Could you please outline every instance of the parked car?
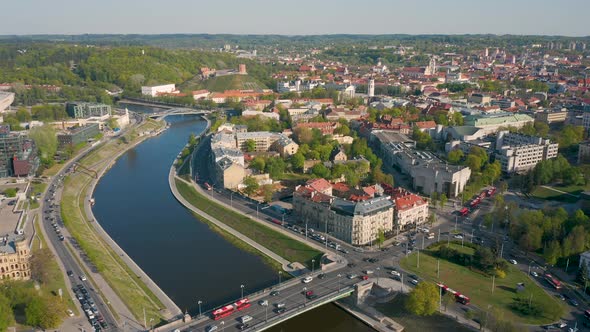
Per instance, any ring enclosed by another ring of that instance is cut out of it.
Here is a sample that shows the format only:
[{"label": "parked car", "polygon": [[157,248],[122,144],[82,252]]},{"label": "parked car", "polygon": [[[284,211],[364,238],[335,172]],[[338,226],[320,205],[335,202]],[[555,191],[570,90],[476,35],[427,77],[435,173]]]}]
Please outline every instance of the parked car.
[{"label": "parked car", "polygon": [[517,265],[518,264],[516,260],[514,259],[510,259],[509,262],[514,265]]},{"label": "parked car", "polygon": [[534,271],[532,271],[531,274],[533,277],[538,277],[538,273]]}]

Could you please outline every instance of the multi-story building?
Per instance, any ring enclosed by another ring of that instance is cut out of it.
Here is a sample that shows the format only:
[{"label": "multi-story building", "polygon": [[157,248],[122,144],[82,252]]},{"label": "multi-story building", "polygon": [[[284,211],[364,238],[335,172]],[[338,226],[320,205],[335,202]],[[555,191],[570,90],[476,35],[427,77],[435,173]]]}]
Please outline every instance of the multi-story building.
[{"label": "multi-story building", "polygon": [[321,131],[322,135],[333,135],[335,129],[336,129],[341,125],[337,122],[309,122],[305,123],[298,123],[295,128],[302,128],[317,129]]},{"label": "multi-story building", "polygon": [[464,126],[472,126],[483,129],[487,135],[497,132],[501,128],[513,127],[518,129],[529,123],[533,123],[534,119],[530,116],[523,114],[515,114],[503,112],[499,113],[469,115],[464,118]]},{"label": "multi-story building", "polygon": [[12,176],[29,176],[34,174],[39,164],[39,160],[34,142],[34,141],[21,134],[11,133],[9,125],[0,125],[0,178]]},{"label": "multi-story building", "polygon": [[57,134],[58,146],[60,149],[69,146],[75,146],[81,143],[87,142],[90,139],[96,137],[100,133],[99,126],[96,122],[85,126],[79,126],[72,128],[65,132]]},{"label": "multi-story building", "polygon": [[393,231],[393,204],[388,196],[378,197],[358,202],[351,201],[321,193],[306,185],[297,187],[294,193],[293,208],[295,214],[302,224],[326,230],[331,235],[353,245],[368,245],[377,239],[379,231],[388,232]]},{"label": "multi-story building", "polygon": [[214,163],[214,171],[216,175],[217,183],[226,188],[235,190],[243,181],[246,176],[246,172],[245,168],[241,165],[233,161],[227,157],[223,157],[215,162]]},{"label": "multi-story building", "polygon": [[92,117],[103,117],[111,115],[111,108],[109,105],[97,103],[79,102],[70,102],[66,104],[66,111],[69,116],[73,118],[80,119],[86,119]]},{"label": "multi-story building", "polygon": [[590,141],[586,141],[579,144],[578,155],[578,164],[586,163],[590,163]]},{"label": "multi-story building", "polygon": [[396,188],[392,196],[392,199],[394,203],[394,227],[400,231],[413,228],[428,221],[428,203],[425,199],[402,188]]},{"label": "multi-story building", "polygon": [[30,265],[30,251],[24,236],[22,235],[7,235],[0,238],[0,281],[7,280],[29,280],[31,276]]},{"label": "multi-story building", "polygon": [[568,113],[567,109],[563,109],[559,110],[545,110],[541,112],[537,112],[535,115],[535,119],[538,121],[543,122],[549,124],[557,122],[565,122],[567,118]]},{"label": "multi-story building", "polygon": [[428,152],[415,150],[415,143],[406,136],[401,134],[378,131],[371,132],[371,141],[377,146],[384,165],[398,169],[403,173],[411,176],[413,189],[429,195],[434,192],[443,193],[449,197],[456,197],[462,192],[470,177],[472,171],[467,167],[454,165],[450,165]]},{"label": "multi-story building", "polygon": [[236,133],[236,137],[237,145],[241,150],[246,150],[246,145],[248,141],[255,141],[255,152],[261,152],[268,151],[271,147],[281,136],[277,133],[270,132],[264,131],[259,132],[248,132]]},{"label": "multi-story building", "polygon": [[160,94],[174,93],[176,90],[175,84],[165,84],[167,85],[149,86],[142,86],[141,89],[142,95],[148,95],[152,97],[156,97]]},{"label": "multi-story building", "polygon": [[298,152],[299,145],[290,138],[282,134],[280,134],[279,138],[271,145],[270,149],[277,152],[284,158],[289,157],[293,155]]},{"label": "multi-story building", "polygon": [[515,133],[511,133],[507,131],[498,132],[496,143],[496,160],[499,160],[503,171],[507,173],[522,173],[532,169],[541,161],[557,157],[558,153],[558,143],[553,143],[548,139]]}]

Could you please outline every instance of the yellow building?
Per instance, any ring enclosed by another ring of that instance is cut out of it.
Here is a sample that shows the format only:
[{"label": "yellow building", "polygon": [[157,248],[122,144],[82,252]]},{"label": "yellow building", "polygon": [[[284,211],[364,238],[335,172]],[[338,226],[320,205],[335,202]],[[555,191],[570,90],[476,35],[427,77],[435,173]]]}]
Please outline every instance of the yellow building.
[{"label": "yellow building", "polygon": [[30,250],[23,235],[18,236],[5,236],[0,238],[0,280],[30,280]]}]

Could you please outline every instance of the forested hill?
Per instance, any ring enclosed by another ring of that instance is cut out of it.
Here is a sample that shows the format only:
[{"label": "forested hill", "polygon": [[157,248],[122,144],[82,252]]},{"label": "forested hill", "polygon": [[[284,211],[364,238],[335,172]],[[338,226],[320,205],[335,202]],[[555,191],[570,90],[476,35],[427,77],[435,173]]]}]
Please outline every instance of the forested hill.
[{"label": "forested hill", "polygon": [[34,85],[47,84],[79,89],[101,90],[121,87],[128,93],[139,93],[141,85],[164,83],[174,83],[179,84],[199,74],[201,67],[221,69],[237,69],[239,63],[245,63],[251,76],[266,85],[272,86],[272,82],[268,82],[271,68],[263,66],[253,61],[237,58],[231,54],[190,50],[175,50],[136,46],[114,47],[93,47],[70,45],[40,44],[0,44],[0,83],[10,83],[17,82]]}]

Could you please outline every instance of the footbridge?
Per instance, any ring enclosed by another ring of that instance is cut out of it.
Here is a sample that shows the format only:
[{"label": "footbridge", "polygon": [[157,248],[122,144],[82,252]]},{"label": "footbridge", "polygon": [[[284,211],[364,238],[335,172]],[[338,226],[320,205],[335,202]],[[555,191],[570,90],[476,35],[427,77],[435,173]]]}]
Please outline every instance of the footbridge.
[{"label": "footbridge", "polygon": [[173,109],[169,109],[159,112],[152,113],[148,116],[159,121],[166,117],[166,116],[173,115],[206,115],[211,113],[214,111],[208,110],[201,110],[186,108],[171,108]]}]

